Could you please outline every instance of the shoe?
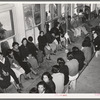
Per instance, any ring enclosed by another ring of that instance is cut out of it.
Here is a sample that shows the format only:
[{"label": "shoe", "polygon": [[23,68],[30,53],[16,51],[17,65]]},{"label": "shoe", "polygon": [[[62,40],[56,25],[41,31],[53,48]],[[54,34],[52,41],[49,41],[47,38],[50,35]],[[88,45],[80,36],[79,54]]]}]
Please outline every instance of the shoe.
[{"label": "shoe", "polygon": [[22,90],[24,88],[22,84],[20,82],[19,86]]},{"label": "shoe", "polygon": [[22,90],[21,89],[17,89],[17,92],[20,93],[21,93]]}]

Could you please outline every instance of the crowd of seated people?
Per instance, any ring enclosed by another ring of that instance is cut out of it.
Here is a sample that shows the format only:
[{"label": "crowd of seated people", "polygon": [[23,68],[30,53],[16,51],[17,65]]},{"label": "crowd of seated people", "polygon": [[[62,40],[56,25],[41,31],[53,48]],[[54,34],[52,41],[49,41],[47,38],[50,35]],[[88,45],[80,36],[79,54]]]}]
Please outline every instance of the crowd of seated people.
[{"label": "crowd of seated people", "polygon": [[[87,29],[82,23],[78,23],[78,19],[79,20],[77,15],[76,14],[73,18],[73,22],[71,19],[71,16],[68,16],[68,31],[70,31],[74,33],[70,34],[66,31],[63,30],[63,28],[59,22],[54,23],[54,27],[49,30],[49,25],[47,30],[48,30],[46,34],[45,35],[43,31],[40,31],[40,34],[38,38],[38,43],[39,43],[38,47],[39,49],[47,60],[51,60],[51,56],[52,54],[56,55],[56,52],[60,50],[63,46],[65,46],[66,49],[66,46],[72,42],[74,42],[74,38],[75,37],[81,36],[83,32],[86,37],[85,36],[83,42],[82,40],[81,48],[82,46],[81,50],[79,47],[75,46],[69,51],[67,52],[66,57],[67,61],[66,61],[62,58],[57,58],[57,62],[56,64],[52,66],[51,72],[47,72],[47,71],[42,74],[40,82],[36,85],[38,86],[32,88],[29,92],[32,93],[68,93],[71,88],[75,93],[77,80],[80,74],[80,71],[82,71],[85,65],[86,67],[91,60],[91,59],[95,49],[95,51],[100,51],[100,38],[99,31],[100,27],[96,27],[90,32],[92,33],[88,35],[88,33]],[[84,13],[83,18],[81,21],[85,23],[88,22],[89,18],[89,15],[87,11]],[[93,37],[91,37],[91,34],[93,34]],[[38,61],[38,57],[36,57],[37,59]],[[82,13],[82,11],[79,12]],[[73,35],[74,34],[74,37],[73,36]],[[60,49],[59,48],[60,46]],[[98,53],[97,54],[98,56]]]},{"label": "crowd of seated people", "polygon": [[13,42],[12,45],[12,49],[8,49],[6,52],[6,56],[3,55],[1,51],[0,56],[1,60],[0,61],[1,67],[0,72],[1,70],[0,77],[0,88],[4,90],[10,89],[9,88],[12,84],[17,88],[18,92],[21,92],[23,88],[22,81],[21,83],[21,78],[24,78],[25,80],[34,79],[31,74],[35,74],[35,75],[39,74],[34,70],[37,69],[39,67],[38,63],[37,59],[38,61],[38,57],[37,55],[38,49],[34,44],[32,41],[34,39],[30,36],[28,39],[28,40],[25,38],[22,39],[22,43],[19,47],[19,43],[17,42]]},{"label": "crowd of seated people", "polygon": [[[67,58],[66,62],[63,58],[57,58],[57,64],[53,65],[51,71],[52,72],[44,72],[41,77],[42,81],[40,81],[37,85],[37,87],[33,87],[30,91],[30,93],[68,93],[71,88],[75,93],[77,80],[79,76],[80,72],[84,67],[84,65],[88,65],[88,64],[92,57],[92,47],[90,38],[87,36],[82,43],[82,47],[80,50],[78,47],[74,46],[71,51],[69,51],[66,55],[66,60]],[[40,87],[44,88],[44,91],[40,92],[39,91]],[[34,92],[36,89],[38,92]],[[88,53],[90,54],[87,54]]]},{"label": "crowd of seated people", "polygon": [[[45,35],[43,31],[40,31],[40,35],[38,37],[38,46],[37,48],[33,42],[32,43],[33,39],[31,36],[27,38],[23,38],[22,40],[22,44],[20,46],[18,42],[13,42],[12,47],[12,49],[8,49],[7,52],[6,56],[2,56],[4,55],[1,53],[0,54],[0,66],[1,64],[0,73],[1,71],[0,78],[0,88],[4,90],[8,88],[11,84],[12,83],[14,84],[18,91],[20,93],[23,88],[23,86],[21,82],[21,77],[23,77],[26,79],[24,80],[34,79],[31,74],[33,74],[38,75],[38,74],[35,69],[38,69],[41,65],[42,61],[43,63],[44,58],[46,58],[46,60],[51,60],[51,55],[56,55],[56,52],[59,51],[59,47],[61,49],[63,46],[62,42],[65,43],[64,46],[68,45],[68,42],[70,42],[70,37],[67,33],[63,32],[63,30],[60,23],[58,22],[56,22],[53,28],[50,29]],[[41,81],[37,84],[37,87],[33,87],[30,91],[30,93],[63,93],[68,92],[69,89],[72,88],[74,92],[75,91],[76,85],[76,81],[79,75],[79,73],[83,68],[85,64],[86,66],[91,59],[93,52],[93,47],[91,46],[94,46],[95,50],[98,51],[100,50],[99,34],[98,30],[100,29],[96,27],[95,32],[93,30],[93,40],[89,39],[91,38],[87,36],[82,43],[82,49],[80,49],[77,47],[76,46],[71,49],[71,51],[67,52],[66,59],[68,60],[66,61],[62,58],[61,57],[57,59],[57,64],[52,66],[52,68],[51,72],[44,72],[41,77]],[[72,27],[70,23],[70,16],[68,16],[69,20],[69,25]],[[66,33],[68,36],[65,37]],[[70,26],[69,29],[70,31]],[[91,44],[93,43],[94,45]]]}]

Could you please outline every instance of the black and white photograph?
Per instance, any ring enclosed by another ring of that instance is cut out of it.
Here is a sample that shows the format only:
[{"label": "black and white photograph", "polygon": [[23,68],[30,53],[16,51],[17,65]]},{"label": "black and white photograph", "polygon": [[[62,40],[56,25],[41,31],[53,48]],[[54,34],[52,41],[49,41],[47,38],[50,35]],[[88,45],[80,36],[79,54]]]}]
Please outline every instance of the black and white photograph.
[{"label": "black and white photograph", "polygon": [[21,94],[29,94],[33,95],[39,94],[43,96],[47,94],[54,96],[62,97],[66,97],[71,94],[77,94],[81,96],[83,94],[92,94],[98,97],[100,96],[100,32],[100,2],[85,2],[81,3],[77,2],[72,3],[68,2],[19,2],[1,2],[0,5],[0,94]]}]

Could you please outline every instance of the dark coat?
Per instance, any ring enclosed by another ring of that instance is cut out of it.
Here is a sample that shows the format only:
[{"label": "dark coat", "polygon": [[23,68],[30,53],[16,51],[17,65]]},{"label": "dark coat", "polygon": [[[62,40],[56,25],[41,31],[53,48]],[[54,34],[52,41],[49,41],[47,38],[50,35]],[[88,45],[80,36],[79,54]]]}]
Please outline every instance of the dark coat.
[{"label": "dark coat", "polygon": [[55,84],[51,79],[48,83],[46,83],[48,87],[52,92],[53,93],[55,93],[55,87],[56,89]]},{"label": "dark coat", "polygon": [[93,41],[94,46],[96,51],[100,50],[100,36],[98,35]]},{"label": "dark coat", "polygon": [[44,34],[43,36],[39,36],[38,39],[38,45],[40,50],[44,52],[44,47],[45,47],[47,43],[46,36]]},{"label": "dark coat", "polygon": [[29,50],[28,45],[24,46],[25,45],[21,45],[19,48],[20,53],[23,60],[27,58],[28,55],[30,54]]},{"label": "dark coat", "polygon": [[79,64],[79,71],[83,68],[85,59],[84,53],[80,50],[79,51],[73,52],[73,55],[76,60],[78,60]]},{"label": "dark coat", "polygon": [[36,52],[37,50],[38,52],[38,50],[34,44],[35,43],[29,42],[27,43],[29,44],[27,44],[29,52],[36,58],[37,53]]},{"label": "dark coat", "polygon": [[25,71],[25,72],[27,75],[30,71],[30,69],[27,63],[28,62],[23,62],[23,61],[21,57],[20,52],[14,51],[13,49],[13,54],[15,59],[19,64]]},{"label": "dark coat", "polygon": [[67,65],[65,65],[59,68],[61,69],[59,71],[64,74],[64,86],[65,84],[66,86],[69,81],[69,71]]},{"label": "dark coat", "polygon": [[[0,74],[3,79],[4,80],[0,80],[0,86],[2,89],[6,89],[7,88],[11,85],[10,80],[10,74],[12,76],[17,84],[19,84],[19,83],[18,79],[13,71],[10,67],[10,63],[8,59],[9,58],[5,58],[5,63],[4,64],[0,62]],[[7,71],[9,73],[8,76],[5,76],[3,73],[4,70],[7,74]]]},{"label": "dark coat", "polygon": [[52,36],[50,32],[49,32],[45,34],[47,42],[48,43],[52,43],[53,42],[55,38]]}]

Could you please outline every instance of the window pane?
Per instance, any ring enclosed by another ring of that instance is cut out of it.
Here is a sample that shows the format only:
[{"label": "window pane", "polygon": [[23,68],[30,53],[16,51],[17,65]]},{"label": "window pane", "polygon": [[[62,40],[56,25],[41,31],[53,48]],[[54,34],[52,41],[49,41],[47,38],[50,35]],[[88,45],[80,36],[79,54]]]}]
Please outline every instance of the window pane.
[{"label": "window pane", "polygon": [[65,4],[61,4],[61,13],[64,18],[65,10]]},{"label": "window pane", "polygon": [[34,12],[34,20],[36,25],[37,25],[42,22],[41,21],[40,10],[40,4],[35,4],[34,9],[35,9]]},{"label": "window pane", "polygon": [[35,13],[38,12],[40,12],[40,4],[35,4]]},{"label": "window pane", "polygon": [[50,9],[50,4],[45,4],[46,17],[46,21],[51,20],[51,16]]},{"label": "window pane", "polygon": [[25,23],[25,29],[28,30],[26,29],[31,29],[33,26],[33,17],[32,6],[34,5],[28,4],[26,6],[26,3],[23,7],[24,11],[24,15]]},{"label": "window pane", "polygon": [[41,21],[40,12],[39,12],[35,14],[34,13],[34,17],[35,25],[37,25],[41,23]]},{"label": "window pane", "polygon": [[12,49],[12,44],[14,41],[14,39],[12,38],[10,39],[6,40],[8,41],[1,42],[0,46],[1,44],[1,50],[4,55],[5,57],[7,53],[7,51],[9,48]]},{"label": "window pane", "polygon": [[12,48],[12,44],[14,40],[13,38],[9,39],[7,41],[10,48]]},{"label": "window pane", "polygon": [[34,40],[34,33],[33,35],[34,30],[32,28],[31,30],[27,30],[26,33],[26,38],[29,38],[27,37],[32,36],[33,38],[33,42]]},{"label": "window pane", "polygon": [[58,15],[57,8],[58,10],[57,5],[57,4],[53,4],[54,13],[54,17],[56,17]]},{"label": "window pane", "polygon": [[38,39],[39,33],[40,32],[39,29],[40,26],[38,26],[34,28],[34,33],[35,41],[36,45],[38,43]]},{"label": "window pane", "polygon": [[13,23],[12,15],[11,11],[8,11],[0,13],[0,41],[5,39],[9,37],[14,35],[14,30],[13,26],[14,28]]}]

